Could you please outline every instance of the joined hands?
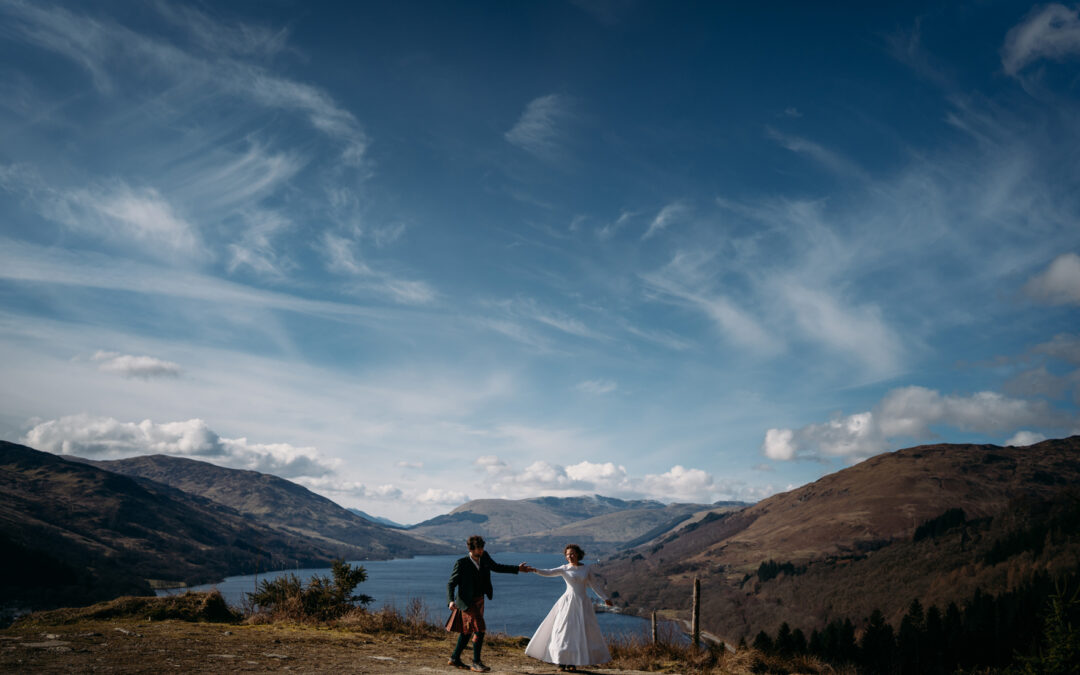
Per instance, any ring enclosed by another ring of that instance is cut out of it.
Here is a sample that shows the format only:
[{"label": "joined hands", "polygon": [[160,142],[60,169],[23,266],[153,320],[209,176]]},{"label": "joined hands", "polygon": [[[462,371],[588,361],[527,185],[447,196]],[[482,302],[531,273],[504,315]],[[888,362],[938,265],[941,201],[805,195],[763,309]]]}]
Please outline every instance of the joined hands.
[{"label": "joined hands", "polygon": [[532,567],[526,562],[521,562],[518,567],[520,572],[534,572],[536,568]]}]

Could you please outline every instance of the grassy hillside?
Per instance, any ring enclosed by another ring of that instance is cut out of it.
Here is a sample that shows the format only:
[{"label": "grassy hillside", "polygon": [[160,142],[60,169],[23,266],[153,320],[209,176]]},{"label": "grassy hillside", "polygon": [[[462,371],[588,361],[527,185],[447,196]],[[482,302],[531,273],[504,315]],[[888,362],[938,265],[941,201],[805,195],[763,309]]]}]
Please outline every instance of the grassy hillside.
[{"label": "grassy hillside", "polygon": [[252,471],[232,469],[190,459],[155,455],[109,461],[87,462],[111,472],[150,479],[229,507],[275,529],[324,540],[332,544],[343,543],[359,548],[358,559],[383,559],[449,552],[449,547],[371,521],[301,486],[276,476]]},{"label": "grassy hillside", "polygon": [[[772,632],[783,622],[809,630],[836,618],[861,618],[880,608],[890,620],[898,619],[913,599],[936,604],[965,600],[978,586],[999,593],[1027,580],[1038,571],[1062,573],[1075,568],[1080,557],[1080,508],[1075,487],[1080,483],[1080,438],[1074,437],[1025,448],[961,445],[921,446],[882,455],[737,512],[709,519],[622,555],[603,569],[611,587],[621,589],[621,600],[635,606],[687,613],[693,577],[700,577],[703,589],[702,623],[710,630],[733,641],[763,629]],[[919,528],[954,509],[963,510],[962,522],[941,523],[937,535],[916,537]]]},{"label": "grassy hillside", "polygon": [[207,583],[235,574],[302,564],[325,564],[336,557],[355,557],[361,549],[287,533],[260,524],[228,507],[153,481],[132,478],[16,444],[0,441],[0,596],[7,605],[35,607],[78,604],[130,593],[150,593],[153,583]]}]

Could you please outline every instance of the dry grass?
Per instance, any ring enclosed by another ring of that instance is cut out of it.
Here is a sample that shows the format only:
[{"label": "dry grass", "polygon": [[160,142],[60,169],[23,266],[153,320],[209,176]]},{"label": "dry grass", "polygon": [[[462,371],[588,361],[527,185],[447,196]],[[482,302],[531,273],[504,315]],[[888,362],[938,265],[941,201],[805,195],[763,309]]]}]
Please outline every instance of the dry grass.
[{"label": "dry grass", "polygon": [[[175,667],[179,652],[187,655],[182,667],[198,669],[221,653],[234,653],[272,665],[301,667],[351,663],[359,649],[373,654],[369,658],[385,661],[385,672],[415,672],[416,668],[443,664],[453,641],[442,625],[430,621],[428,609],[420,599],[411,600],[403,612],[389,606],[373,611],[358,607],[331,621],[280,619],[269,613],[253,613],[228,630],[210,627],[209,622],[240,621],[217,592],[158,597],[126,597],[88,607],[35,613],[18,621],[6,634],[7,646],[39,639],[46,627],[68,626],[56,649],[73,649],[103,658],[121,672],[138,671],[151,665],[146,647],[125,652],[125,645],[100,638],[115,633],[156,644],[162,667]],[[855,675],[853,670],[838,669],[811,658],[784,659],[745,649],[733,654],[719,644],[698,648],[682,641],[672,627],[665,627],[654,644],[639,638],[616,638],[608,640],[612,659],[597,672],[631,672],[680,673],[688,675]],[[546,665],[523,656],[528,639],[491,633],[485,642],[492,661],[524,673],[549,671]],[[34,657],[17,661],[18,651],[0,659],[0,672],[7,666],[49,671],[53,664],[70,672],[72,651],[41,650],[20,652]],[[284,645],[289,645],[289,660],[267,659],[267,654],[283,654]],[[193,635],[205,649],[193,652]],[[32,643],[46,648],[50,643]]]},{"label": "dry grass", "polygon": [[81,608],[65,608],[34,613],[20,619],[16,623],[22,626],[42,625],[47,626],[66,625],[84,621],[123,618],[133,618],[150,621],[160,621],[172,619],[193,622],[236,623],[242,618],[231,609],[217,590],[205,593],[188,592],[184,594],[158,597],[127,596]]},{"label": "dry grass", "polygon": [[393,633],[415,637],[438,637],[445,636],[446,632],[443,627],[429,621],[427,609],[422,600],[414,598],[410,600],[403,613],[388,605],[375,611],[357,608],[332,623],[333,627],[367,633]]},{"label": "dry grass", "polygon": [[685,673],[689,675],[734,675],[757,674],[786,675],[855,675],[855,671],[847,668],[840,669],[810,657],[783,658],[766,655],[752,649],[744,649],[737,652],[730,652],[722,645],[706,645],[698,648],[690,644],[681,644],[667,636],[659,636],[656,643],[643,641],[639,638],[619,639],[608,641],[613,661],[608,665],[623,669],[640,671],[670,673]]}]

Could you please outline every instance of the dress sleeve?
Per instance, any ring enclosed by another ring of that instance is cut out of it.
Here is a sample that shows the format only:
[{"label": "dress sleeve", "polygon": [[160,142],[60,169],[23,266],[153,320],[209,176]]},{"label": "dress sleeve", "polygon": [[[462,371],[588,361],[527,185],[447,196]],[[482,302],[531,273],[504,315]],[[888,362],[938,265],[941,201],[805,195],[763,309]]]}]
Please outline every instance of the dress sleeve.
[{"label": "dress sleeve", "polygon": [[599,584],[597,579],[594,575],[591,566],[590,566],[587,571],[586,583],[588,587],[592,589],[593,591],[602,601],[607,602],[608,598],[606,594],[599,588]]},{"label": "dress sleeve", "polygon": [[534,569],[535,573],[541,576],[549,577],[553,577],[562,576],[563,570],[564,568],[561,566],[556,568],[544,569]]}]

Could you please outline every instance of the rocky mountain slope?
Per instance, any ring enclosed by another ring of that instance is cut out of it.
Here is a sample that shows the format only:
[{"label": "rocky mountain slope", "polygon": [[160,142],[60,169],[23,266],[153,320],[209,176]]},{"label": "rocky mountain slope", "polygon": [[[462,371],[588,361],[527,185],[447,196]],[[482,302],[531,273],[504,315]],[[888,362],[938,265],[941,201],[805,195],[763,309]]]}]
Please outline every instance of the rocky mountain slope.
[{"label": "rocky mountain slope", "polygon": [[16,444],[0,441],[0,584],[0,596],[6,605],[40,607],[83,603],[128,594],[149,594],[152,584],[209,583],[229,575],[303,564],[324,565],[336,557],[355,558],[363,552],[358,547],[285,532],[262,524],[226,506],[150,480],[129,477]]},{"label": "rocky mountain slope", "polygon": [[83,461],[115,473],[149,479],[210,500],[252,517],[261,523],[282,531],[319,539],[333,545],[344,543],[358,548],[361,552],[357,559],[383,559],[450,552],[445,544],[423,539],[369,520],[301,486],[276,476],[252,471],[231,469],[191,459],[154,455],[107,461]]},{"label": "rocky mountain slope", "polygon": [[794,490],[774,496],[738,512],[708,518],[605,564],[604,575],[628,605],[686,613],[693,577],[701,578],[703,599],[702,622],[707,629],[734,640],[762,629],[773,631],[784,621],[808,631],[836,618],[859,619],[877,607],[895,620],[914,598],[941,605],[966,599],[979,586],[999,592],[1022,582],[1037,571],[1058,572],[1075,568],[1080,557],[1080,436],[1021,448],[980,445],[929,445],[883,454]]}]

